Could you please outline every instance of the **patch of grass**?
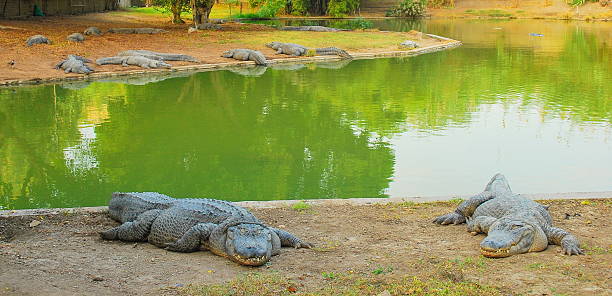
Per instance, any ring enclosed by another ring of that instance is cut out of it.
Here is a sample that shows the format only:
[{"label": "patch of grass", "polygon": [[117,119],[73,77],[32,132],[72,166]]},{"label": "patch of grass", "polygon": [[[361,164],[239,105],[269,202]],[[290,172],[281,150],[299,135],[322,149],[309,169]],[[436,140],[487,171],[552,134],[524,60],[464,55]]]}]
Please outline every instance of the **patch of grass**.
[{"label": "patch of grass", "polygon": [[457,282],[435,279],[420,279],[416,277],[388,278],[330,272],[322,272],[323,280],[317,287],[308,289],[290,279],[275,272],[269,273],[251,273],[242,275],[224,284],[213,284],[193,285],[179,290],[181,294],[198,296],[205,295],[215,296],[220,295],[307,295],[315,296],[348,295],[376,295],[384,292],[393,295],[445,295],[449,296],[470,295],[502,295],[499,290],[492,287],[480,285],[476,283],[465,281]]},{"label": "patch of grass", "polygon": [[337,279],[339,275],[337,273],[331,272],[322,272],[321,274],[323,278],[324,279],[328,280],[332,280]]},{"label": "patch of grass", "polygon": [[347,50],[366,48],[396,48],[398,44],[409,38],[408,34],[401,32],[358,31],[340,32],[315,32],[293,31],[263,31],[249,32],[249,34],[237,36],[241,42],[247,46],[258,46],[273,41],[297,43],[309,47],[319,48],[320,47],[338,47]]},{"label": "patch of grass", "polygon": [[391,278],[387,279],[375,276],[353,275],[331,272],[325,272],[321,274],[324,280],[315,288],[308,289],[299,284],[276,272],[269,273],[251,273],[241,275],[226,283],[220,284],[212,284],[194,285],[178,290],[183,295],[191,295],[196,296],[207,295],[211,296],[224,295],[308,295],[315,296],[348,295],[376,295],[384,292],[393,295],[445,295],[449,296],[470,295],[501,295],[500,291],[494,288],[467,281],[457,282],[435,279],[420,279],[416,277]]},{"label": "patch of grass", "polygon": [[457,204],[457,205],[464,201],[464,199],[457,197],[453,198],[448,201],[453,204]]},{"label": "patch of grass", "polygon": [[391,266],[387,267],[379,267],[373,270],[372,273],[373,274],[378,275],[386,273],[391,273],[393,271],[393,267],[389,267]]},{"label": "patch of grass", "polygon": [[301,212],[311,209],[312,207],[311,205],[303,201],[300,201],[294,204],[293,204],[291,208],[296,211]]},{"label": "patch of grass", "polygon": [[486,10],[473,10],[469,9],[471,10],[466,10],[465,13],[477,16],[501,17],[508,17],[512,16],[512,14],[506,11],[496,9]]},{"label": "patch of grass", "polygon": [[583,243],[581,246],[587,255],[593,255],[595,254],[600,255],[605,254],[612,253],[612,246],[611,244],[608,248],[597,246],[593,246]]}]

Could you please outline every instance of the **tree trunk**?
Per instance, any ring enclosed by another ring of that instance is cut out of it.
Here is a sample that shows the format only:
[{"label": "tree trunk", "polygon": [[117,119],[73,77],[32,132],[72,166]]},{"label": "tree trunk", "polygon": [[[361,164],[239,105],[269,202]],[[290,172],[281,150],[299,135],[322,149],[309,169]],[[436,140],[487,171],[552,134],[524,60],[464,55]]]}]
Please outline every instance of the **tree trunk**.
[{"label": "tree trunk", "polygon": [[171,11],[173,15],[173,17],[172,22],[175,24],[180,24],[185,22],[181,19],[182,5],[181,0],[174,0],[172,3],[171,7]]},{"label": "tree trunk", "polygon": [[196,27],[201,24],[207,22],[211,11],[214,4],[216,0],[191,0],[192,11],[193,15],[193,22]]}]

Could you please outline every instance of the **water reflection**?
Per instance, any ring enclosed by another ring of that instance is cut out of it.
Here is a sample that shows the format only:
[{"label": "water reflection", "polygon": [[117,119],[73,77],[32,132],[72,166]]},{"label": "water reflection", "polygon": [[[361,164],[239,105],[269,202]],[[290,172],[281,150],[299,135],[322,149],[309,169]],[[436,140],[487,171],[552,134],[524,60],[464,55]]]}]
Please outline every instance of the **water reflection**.
[{"label": "water reflection", "polygon": [[[120,80],[0,90],[0,206],[8,208],[60,207],[104,205],[112,191],[157,191],[176,196],[214,197],[232,200],[369,197],[462,194],[475,192],[495,172],[502,171],[511,178],[517,192],[545,192],[610,190],[612,151],[612,75],[610,24],[547,22],[430,21],[377,24],[384,29],[420,29],[436,34],[462,39],[463,48],[410,58],[369,60],[299,65],[299,69],[240,68],[237,76],[235,70],[174,75],[132,77]],[[534,30],[545,35],[537,40],[528,35]]]}]

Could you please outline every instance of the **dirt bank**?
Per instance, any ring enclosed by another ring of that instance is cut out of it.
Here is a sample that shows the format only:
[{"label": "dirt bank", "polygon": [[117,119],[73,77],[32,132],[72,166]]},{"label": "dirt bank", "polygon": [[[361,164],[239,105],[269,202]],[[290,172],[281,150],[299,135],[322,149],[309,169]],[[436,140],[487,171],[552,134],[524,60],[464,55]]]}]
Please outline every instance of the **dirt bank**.
[{"label": "dirt bank", "polygon": [[[188,24],[178,25],[168,23],[167,19],[160,15],[150,15],[125,12],[118,13],[101,13],[76,16],[37,18],[26,20],[0,21],[0,83],[9,81],[81,76],[77,74],[68,74],[52,68],[69,54],[77,54],[93,60],[103,57],[113,56],[122,51],[132,49],[143,49],[155,51],[188,54],[197,58],[204,64],[236,62],[232,59],[227,59],[220,56],[223,51],[236,48],[249,48],[262,51],[268,59],[288,58],[288,55],[280,55],[270,48],[265,47],[265,43],[272,41],[291,42],[314,47],[323,47],[336,46],[352,53],[397,51],[401,42],[408,39],[419,41],[421,48],[449,42],[417,33],[366,31],[334,32],[310,32],[280,31],[265,25],[232,23],[224,24],[222,31],[208,30],[187,34]],[[168,33],[154,34],[107,34],[89,37],[81,43],[67,41],[65,37],[74,32],[81,32],[90,26],[95,26],[106,32],[109,28],[132,27],[151,27],[165,29]],[[106,65],[95,67],[96,73],[144,70],[135,66]],[[43,34],[53,41],[52,45],[36,45],[28,47],[25,42],[28,37],[37,34]],[[194,65],[187,62],[170,62],[174,66]]]},{"label": "dirt bank", "polygon": [[555,224],[580,238],[587,255],[570,257],[562,255],[558,246],[550,246],[546,251],[498,259],[486,259],[479,255],[478,246],[483,236],[470,236],[463,226],[437,226],[431,223],[431,218],[455,209],[455,203],[399,203],[384,205],[318,205],[307,207],[256,208],[252,211],[269,225],[285,229],[317,245],[315,250],[286,248],[267,265],[259,268],[244,267],[207,252],[198,252],[187,254],[169,252],[146,243],[109,242],[101,240],[97,232],[117,225],[103,213],[79,214],[63,213],[47,216],[0,217],[0,295],[141,295],[180,294],[189,284],[218,283],[228,281],[244,273],[276,271],[298,283],[297,292],[314,291],[332,283],[336,275],[350,274],[382,280],[408,276],[457,282],[471,282],[493,287],[506,294],[551,295],[610,295],[612,291],[612,227],[609,217],[612,199],[588,200],[542,201],[550,205]]}]

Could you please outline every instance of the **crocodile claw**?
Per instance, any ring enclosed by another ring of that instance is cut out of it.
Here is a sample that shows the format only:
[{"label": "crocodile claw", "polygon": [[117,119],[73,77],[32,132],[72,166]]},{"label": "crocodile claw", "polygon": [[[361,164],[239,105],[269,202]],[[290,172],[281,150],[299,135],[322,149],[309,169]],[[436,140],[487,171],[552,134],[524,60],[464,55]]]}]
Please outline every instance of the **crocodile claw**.
[{"label": "crocodile claw", "polygon": [[461,215],[455,212],[453,212],[438,217],[433,220],[433,223],[444,225],[447,225],[452,223],[456,225],[459,224],[463,223],[466,221],[464,216]]}]

